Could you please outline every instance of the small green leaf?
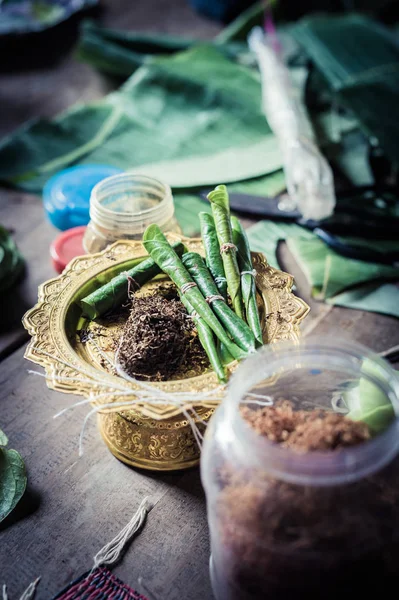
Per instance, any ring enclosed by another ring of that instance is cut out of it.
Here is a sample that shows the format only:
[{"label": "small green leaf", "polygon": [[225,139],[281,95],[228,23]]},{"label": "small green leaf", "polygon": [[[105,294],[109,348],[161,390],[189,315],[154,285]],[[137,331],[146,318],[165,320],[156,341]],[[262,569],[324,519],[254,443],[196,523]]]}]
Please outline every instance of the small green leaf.
[{"label": "small green leaf", "polygon": [[20,454],[15,450],[7,450],[3,447],[0,451],[0,523],[13,510],[25,492],[27,481],[25,466]]},{"label": "small green leaf", "polygon": [[0,429],[0,446],[6,446],[8,443],[8,439],[4,432]]},{"label": "small green leaf", "polygon": [[395,417],[395,412],[391,402],[384,391],[379,388],[369,377],[374,377],[378,378],[380,368],[367,358],[363,364],[362,369],[363,377],[360,377],[358,385],[348,390],[342,395],[349,410],[347,417],[357,421],[363,421],[369,426],[373,434],[377,434],[384,430],[391,424]]}]

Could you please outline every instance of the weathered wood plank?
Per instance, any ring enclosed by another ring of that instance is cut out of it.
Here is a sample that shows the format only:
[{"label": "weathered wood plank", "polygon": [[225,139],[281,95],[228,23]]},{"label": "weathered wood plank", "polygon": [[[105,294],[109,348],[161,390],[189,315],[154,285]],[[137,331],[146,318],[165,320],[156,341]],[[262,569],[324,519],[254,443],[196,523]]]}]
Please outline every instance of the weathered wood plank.
[{"label": "weathered wood plank", "polygon": [[0,364],[0,428],[8,433],[10,446],[20,451],[26,463],[29,480],[28,490],[22,504],[0,527],[0,583],[7,582],[11,597],[17,597],[34,577],[42,576],[37,600],[51,597],[71,580],[92,565],[92,556],[129,521],[143,497],[149,496],[154,505],[144,531],[133,543],[125,558],[114,572],[134,587],[141,575],[148,586],[163,598],[178,599],[184,596],[183,589],[193,600],[210,596],[206,565],[208,552],[205,508],[198,470],[182,473],[154,474],[133,470],[118,461],[111,455],[100,437],[94,420],[88,424],[83,458],[78,459],[78,437],[87,408],[82,407],[54,420],[53,415],[61,409],[73,403],[77,398],[48,390],[43,379],[27,373],[30,364],[24,361],[22,348]]}]

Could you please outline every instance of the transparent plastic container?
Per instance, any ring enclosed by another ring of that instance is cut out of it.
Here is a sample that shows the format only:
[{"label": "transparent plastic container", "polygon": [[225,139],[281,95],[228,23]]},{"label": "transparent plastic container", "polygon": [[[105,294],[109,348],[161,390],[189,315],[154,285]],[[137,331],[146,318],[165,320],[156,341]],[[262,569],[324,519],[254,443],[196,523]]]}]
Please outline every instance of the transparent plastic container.
[{"label": "transparent plastic container", "polygon": [[[206,435],[201,462],[201,475],[206,494],[211,543],[211,577],[216,600],[335,599],[340,597],[371,597],[387,588],[390,583],[399,583],[399,432],[398,407],[399,385],[397,375],[387,363],[363,347],[353,343],[313,338],[298,343],[266,346],[243,363],[232,378],[226,399],[213,416]],[[368,423],[373,434],[370,440],[358,445],[335,450],[301,453],[280,446],[257,434],[242,417],[241,406],[256,408],[260,397],[271,404],[282,399],[291,401],[295,409],[310,410],[317,408],[337,411]]]},{"label": "transparent plastic container", "polygon": [[108,178],[100,182],[93,188],[90,199],[90,220],[83,241],[84,250],[88,253],[94,253],[102,250],[115,241],[122,239],[141,240],[144,231],[149,225],[154,223],[158,224],[162,231],[182,233],[174,215],[174,205],[172,193],[169,186],[149,177],[123,173]]}]

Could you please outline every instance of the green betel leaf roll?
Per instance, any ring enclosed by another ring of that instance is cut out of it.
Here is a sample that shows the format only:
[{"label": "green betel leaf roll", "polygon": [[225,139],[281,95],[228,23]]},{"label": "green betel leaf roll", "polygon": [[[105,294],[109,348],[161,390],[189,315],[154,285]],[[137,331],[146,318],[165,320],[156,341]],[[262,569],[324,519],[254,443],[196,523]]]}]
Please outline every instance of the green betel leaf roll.
[{"label": "green betel leaf roll", "polygon": [[241,274],[241,287],[247,322],[253,332],[258,344],[262,345],[263,341],[262,330],[256,298],[256,286],[249,243],[247,236],[239,220],[234,215],[231,219],[233,234],[233,240],[238,250],[237,255],[238,263]]},{"label": "green betel leaf roll", "polygon": [[231,309],[219,293],[210,273],[201,256],[194,252],[188,252],[183,255],[182,261],[184,265],[202,293],[209,305],[232,338],[237,345],[244,350],[250,352],[255,350],[255,339],[251,330],[245,322],[235,313]]},{"label": "green betel leaf roll", "polygon": [[224,270],[223,261],[220,252],[219,242],[217,237],[214,219],[209,213],[201,212],[199,214],[201,234],[206,256],[206,262],[218,289],[220,294],[227,300],[227,282]]},{"label": "green betel leaf roll", "polygon": [[226,186],[220,184],[213,191],[209,193],[207,197],[211,201],[213,215],[223,263],[225,275],[227,280],[227,286],[234,310],[239,317],[244,318],[242,300],[240,276],[236,254],[237,250],[234,244],[230,219],[230,213],[229,200]]},{"label": "green betel leaf roll", "polygon": [[185,295],[187,299],[196,312],[200,315],[215,334],[221,342],[225,344],[231,354],[238,360],[245,358],[246,354],[235,344],[230,339],[225,330],[205,300],[205,299],[178,256],[158,226],[154,224],[149,226],[144,233],[143,238],[143,243],[147,251],[158,265],[170,278],[177,287],[180,294]]},{"label": "green betel leaf roll", "polygon": [[[158,265],[150,257],[145,259],[133,268],[118,275],[109,282],[96,290],[86,297],[80,300],[80,305],[83,311],[83,315],[88,317],[92,320],[121,305],[127,300],[130,286],[135,290],[143,285],[162,272]],[[180,242],[175,242],[173,247],[177,255],[181,256],[184,251],[184,245]]]},{"label": "green betel leaf roll", "polygon": [[213,332],[210,328],[196,312],[187,299],[184,294],[180,294],[180,298],[187,311],[192,317],[196,326],[200,342],[206,353],[212,367],[215,372],[220,383],[226,383],[227,381],[226,374],[218,353]]}]

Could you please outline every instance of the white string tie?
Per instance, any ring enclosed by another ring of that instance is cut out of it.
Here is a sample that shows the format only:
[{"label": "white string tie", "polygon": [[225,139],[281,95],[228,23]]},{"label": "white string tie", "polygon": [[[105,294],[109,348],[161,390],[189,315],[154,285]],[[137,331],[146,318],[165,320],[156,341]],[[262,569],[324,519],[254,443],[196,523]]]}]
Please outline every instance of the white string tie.
[{"label": "white string tie", "polygon": [[129,522],[117,535],[115,538],[108,543],[97,553],[93,559],[94,562],[92,570],[104,565],[111,565],[117,562],[127,542],[141,529],[152,506],[147,496],[141,503],[138,509]]}]

